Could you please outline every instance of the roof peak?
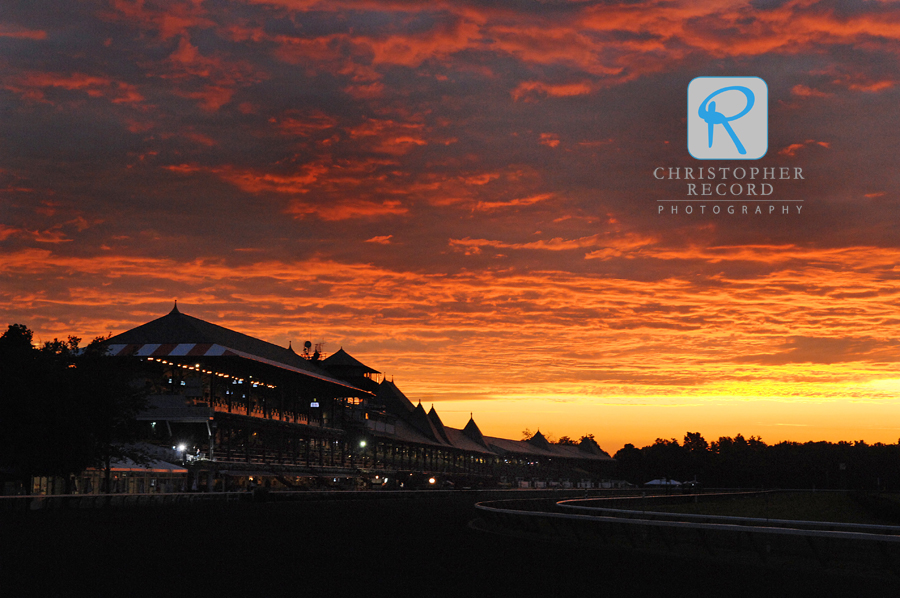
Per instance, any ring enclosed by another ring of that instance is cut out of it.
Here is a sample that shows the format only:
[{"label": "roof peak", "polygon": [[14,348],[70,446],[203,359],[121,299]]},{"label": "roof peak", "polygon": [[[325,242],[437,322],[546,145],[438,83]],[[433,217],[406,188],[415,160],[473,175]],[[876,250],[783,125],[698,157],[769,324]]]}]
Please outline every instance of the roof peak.
[{"label": "roof peak", "polygon": [[538,430],[531,438],[525,441],[533,446],[540,448],[549,450],[550,444],[544,435]]},{"label": "roof peak", "polygon": [[328,368],[338,368],[346,374],[353,375],[363,375],[367,373],[376,374],[380,372],[366,365],[355,358],[348,353],[342,347],[337,351],[322,361],[322,365]]},{"label": "roof peak", "polygon": [[177,302],[177,298],[174,302],[174,304],[173,308],[170,312],[169,315],[179,314],[181,313],[178,309]]},{"label": "roof peak", "polygon": [[470,420],[463,429],[463,433],[470,439],[486,448],[489,448],[482,433],[475,422],[470,411]]}]

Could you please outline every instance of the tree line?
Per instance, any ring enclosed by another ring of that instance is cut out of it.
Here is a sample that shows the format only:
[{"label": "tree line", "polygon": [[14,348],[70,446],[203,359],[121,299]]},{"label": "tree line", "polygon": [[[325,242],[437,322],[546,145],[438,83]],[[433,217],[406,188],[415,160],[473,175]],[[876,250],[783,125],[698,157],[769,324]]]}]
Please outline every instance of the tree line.
[{"label": "tree line", "polygon": [[640,448],[628,443],[613,456],[617,462],[617,477],[639,485],[656,478],[668,478],[683,482],[696,479],[703,487],[740,488],[840,489],[875,491],[900,491],[900,443],[887,445],[882,443],[868,444],[862,441],[818,442],[781,442],[769,445],[756,435],[746,439],[742,434],[709,442],[698,432],[687,432],[681,444],[677,439],[658,439],[651,445]]}]

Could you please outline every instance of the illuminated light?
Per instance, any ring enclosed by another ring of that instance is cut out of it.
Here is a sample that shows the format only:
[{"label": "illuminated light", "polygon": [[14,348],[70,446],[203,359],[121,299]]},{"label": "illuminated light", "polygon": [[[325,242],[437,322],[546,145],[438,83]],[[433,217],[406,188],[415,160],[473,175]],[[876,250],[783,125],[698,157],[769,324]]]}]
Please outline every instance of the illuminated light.
[{"label": "illuminated light", "polygon": [[365,442],[364,440],[360,442],[360,447],[365,447],[366,445],[366,440]]},{"label": "illuminated light", "polygon": [[436,479],[433,477],[429,479],[429,483],[431,484],[435,484],[436,483]]},{"label": "illuminated light", "polygon": [[179,444],[177,448],[178,451],[180,452],[184,452],[186,449],[186,445],[184,444]]}]

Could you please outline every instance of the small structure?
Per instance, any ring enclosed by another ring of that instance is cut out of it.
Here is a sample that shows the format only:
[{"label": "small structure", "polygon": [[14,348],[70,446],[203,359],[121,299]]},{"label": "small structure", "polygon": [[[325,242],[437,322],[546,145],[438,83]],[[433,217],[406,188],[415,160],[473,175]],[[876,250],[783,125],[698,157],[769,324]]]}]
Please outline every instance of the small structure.
[{"label": "small structure", "polygon": [[683,484],[678,481],[666,478],[658,478],[645,483],[644,486],[649,487],[679,487]]}]

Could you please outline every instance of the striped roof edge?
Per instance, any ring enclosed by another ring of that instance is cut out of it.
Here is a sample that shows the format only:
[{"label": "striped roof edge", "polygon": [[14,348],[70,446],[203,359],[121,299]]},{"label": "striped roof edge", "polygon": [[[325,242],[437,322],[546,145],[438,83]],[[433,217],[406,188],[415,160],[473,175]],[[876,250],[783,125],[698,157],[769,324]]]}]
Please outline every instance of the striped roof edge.
[{"label": "striped roof edge", "polygon": [[371,393],[334,378],[290,349],[181,313],[176,306],[166,315],[112,337],[106,341],[113,355],[166,356],[239,356],[303,374],[327,382],[367,394]]}]

